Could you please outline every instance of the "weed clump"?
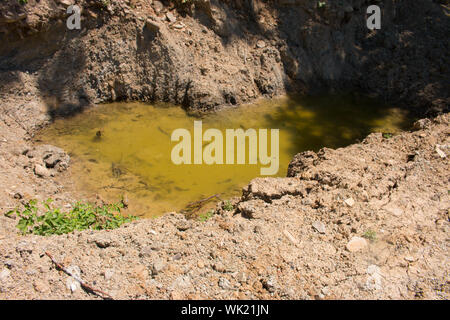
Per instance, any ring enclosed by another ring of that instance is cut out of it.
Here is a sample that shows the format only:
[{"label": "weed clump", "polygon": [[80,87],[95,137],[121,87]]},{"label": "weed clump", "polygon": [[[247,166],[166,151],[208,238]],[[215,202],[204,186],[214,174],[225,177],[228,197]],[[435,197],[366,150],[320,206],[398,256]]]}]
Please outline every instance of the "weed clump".
[{"label": "weed clump", "polygon": [[137,219],[137,216],[125,216],[120,213],[123,207],[123,203],[112,204],[100,206],[95,206],[90,203],[85,203],[77,202],[69,212],[64,212],[59,208],[51,208],[52,199],[48,199],[42,203],[44,207],[44,212],[40,213],[36,200],[32,200],[25,204],[23,210],[17,209],[10,211],[5,215],[16,214],[19,219],[17,227],[23,234],[32,234],[44,236],[65,234],[78,230],[78,231],[89,229],[94,230],[115,229],[119,227],[123,224]]}]

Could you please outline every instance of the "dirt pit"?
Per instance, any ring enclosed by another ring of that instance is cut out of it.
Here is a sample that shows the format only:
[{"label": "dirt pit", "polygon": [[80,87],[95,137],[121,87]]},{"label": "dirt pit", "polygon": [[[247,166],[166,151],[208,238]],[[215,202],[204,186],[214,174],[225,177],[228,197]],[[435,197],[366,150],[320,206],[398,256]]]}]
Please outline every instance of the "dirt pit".
[{"label": "dirt pit", "polygon": [[[242,188],[253,178],[264,175],[263,167],[269,172],[269,165],[274,176],[285,177],[290,159],[298,152],[309,150],[318,150],[322,147],[341,147],[352,143],[372,132],[385,132],[394,133],[409,126],[412,122],[405,111],[366,99],[347,96],[331,97],[286,97],[237,108],[227,109],[199,118],[190,116],[181,108],[166,104],[150,105],[138,103],[118,103],[100,106],[73,117],[58,120],[38,136],[38,140],[61,147],[71,155],[73,175],[76,179],[77,188],[88,196],[97,194],[107,201],[119,201],[122,197],[128,199],[132,213],[149,217],[184,209],[189,202],[197,201],[218,193],[224,199],[240,195]],[[180,153],[189,152],[189,164],[175,164],[172,158],[173,151],[179,143],[171,138],[174,130],[182,128],[189,131],[189,149]],[[211,154],[217,157],[217,161],[209,165],[205,161],[194,165],[194,158],[198,153],[195,148],[194,120],[202,122],[199,144],[202,148],[199,155],[205,157],[210,145],[218,143]],[[226,139],[228,129],[255,130],[255,140],[245,139],[244,146],[236,139]],[[217,129],[222,133],[220,149],[218,138],[206,139],[207,129]],[[266,152],[261,153],[261,131],[267,129],[268,144]],[[273,129],[279,129],[279,149],[274,146],[271,136]],[[241,146],[246,158],[240,162],[236,154]],[[234,160],[229,161],[227,151],[232,146]],[[263,159],[268,156],[273,160],[264,164]]]}]

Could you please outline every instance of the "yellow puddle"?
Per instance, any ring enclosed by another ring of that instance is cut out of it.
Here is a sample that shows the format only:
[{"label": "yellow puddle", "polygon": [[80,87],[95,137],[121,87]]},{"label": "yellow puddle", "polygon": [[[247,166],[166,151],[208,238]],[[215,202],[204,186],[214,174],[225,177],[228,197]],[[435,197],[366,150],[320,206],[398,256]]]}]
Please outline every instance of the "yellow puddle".
[{"label": "yellow puddle", "polygon": [[[209,165],[174,165],[171,160],[171,150],[178,142],[171,142],[172,131],[179,128],[189,129],[193,138],[193,122],[200,119],[188,116],[181,108],[165,104],[149,105],[138,103],[114,103],[96,107],[69,118],[56,120],[52,125],[42,131],[37,138],[43,142],[56,145],[66,150],[72,156],[71,171],[77,188],[87,196],[97,194],[109,201],[119,201],[123,195],[129,200],[131,213],[148,217],[159,215],[165,212],[181,210],[190,202],[202,199],[218,193],[222,199],[240,195],[242,189],[251,179],[260,175],[260,165],[239,164]],[[353,143],[374,131],[395,133],[410,126],[411,121],[403,110],[382,106],[371,99],[348,97],[287,97],[222,111],[203,117],[203,132],[209,128],[220,129],[225,138],[225,129],[279,129],[279,152],[280,164],[277,176],[286,176],[288,163],[296,153],[307,150],[318,150],[323,147],[337,148]]]}]

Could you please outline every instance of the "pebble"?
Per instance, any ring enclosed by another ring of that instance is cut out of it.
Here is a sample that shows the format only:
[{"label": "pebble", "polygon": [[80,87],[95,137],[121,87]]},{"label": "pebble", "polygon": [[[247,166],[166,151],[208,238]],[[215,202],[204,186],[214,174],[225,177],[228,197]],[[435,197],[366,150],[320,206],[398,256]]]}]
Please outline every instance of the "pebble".
[{"label": "pebble", "polygon": [[9,278],[10,272],[8,269],[4,269],[4,271],[3,269],[1,273],[0,271],[0,281],[4,281],[8,276]]},{"label": "pebble", "polygon": [[114,273],[115,273],[113,269],[107,269],[106,271],[105,269],[104,276],[105,280],[109,280],[113,277]]},{"label": "pebble", "polygon": [[436,145],[435,148],[436,151],[441,158],[446,158],[446,156],[445,152],[441,150],[439,145]]},{"label": "pebble", "polygon": [[153,276],[157,275],[162,272],[165,268],[166,267],[166,263],[161,259],[156,259],[154,263],[152,265],[152,274]]},{"label": "pebble", "polygon": [[290,241],[294,244],[298,244],[298,240],[287,230],[284,230],[283,233],[289,240]]},{"label": "pebble", "polygon": [[319,221],[315,221],[314,223],[313,221],[312,227],[317,231],[322,234],[325,234],[326,233],[326,229],[324,224],[323,223]]},{"label": "pebble", "polygon": [[258,40],[256,45],[257,45],[258,48],[264,48],[266,45],[264,41],[262,40]]},{"label": "pebble", "polygon": [[354,198],[349,198],[344,201],[349,207],[352,207],[355,203],[356,202],[352,199]]},{"label": "pebble", "polygon": [[43,165],[38,164],[36,166],[35,164],[34,172],[37,176],[42,177],[49,177],[51,175],[49,170],[42,166]]},{"label": "pebble", "polygon": [[276,279],[275,281],[274,277],[270,276],[270,277],[262,282],[264,288],[271,293],[275,292],[276,286]]},{"label": "pebble", "polygon": [[347,244],[346,246],[347,250],[351,252],[355,252],[359,251],[363,249],[367,246],[367,241],[363,238],[356,236],[355,236],[351,238],[351,239]]},{"label": "pebble", "polygon": [[171,12],[167,12],[166,15],[167,20],[172,23],[176,22],[176,18]]},{"label": "pebble", "polygon": [[228,290],[232,288],[231,284],[229,280],[225,278],[220,278],[218,282],[219,287],[221,287],[223,289]]},{"label": "pebble", "polygon": [[68,278],[66,281],[66,285],[67,289],[68,289],[73,293],[78,290],[79,290],[80,286],[80,283],[76,280],[72,278]]},{"label": "pebble", "polygon": [[247,280],[247,275],[243,272],[239,272],[236,277],[236,280],[241,283],[245,283]]}]

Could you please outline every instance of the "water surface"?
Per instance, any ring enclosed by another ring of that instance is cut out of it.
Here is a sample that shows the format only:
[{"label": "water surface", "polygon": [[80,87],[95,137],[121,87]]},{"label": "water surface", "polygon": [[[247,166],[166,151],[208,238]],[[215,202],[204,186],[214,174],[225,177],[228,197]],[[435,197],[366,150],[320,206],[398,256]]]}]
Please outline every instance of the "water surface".
[{"label": "water surface", "polygon": [[[181,108],[165,104],[151,105],[139,103],[115,103],[95,107],[73,117],[57,120],[49,127],[43,130],[38,138],[44,142],[57,145],[72,155],[71,173],[78,190],[87,196],[97,194],[109,201],[117,201],[124,195],[128,200],[133,214],[151,216],[182,209],[189,203],[219,193],[222,199],[240,195],[242,189],[251,179],[260,175],[260,165],[205,165],[174,165],[170,159],[171,151],[175,144],[170,138],[172,131],[178,128],[187,128],[193,136],[193,122],[200,119],[188,116]],[[210,128],[221,129],[225,138],[225,129],[243,128],[264,129],[280,129],[280,164],[277,176],[286,176],[288,163],[296,153],[307,150],[318,150],[323,147],[337,148],[353,143],[374,131],[395,133],[408,127],[411,122],[404,111],[393,107],[387,107],[367,98],[343,97],[287,97],[221,111],[203,118],[203,130]]]}]

